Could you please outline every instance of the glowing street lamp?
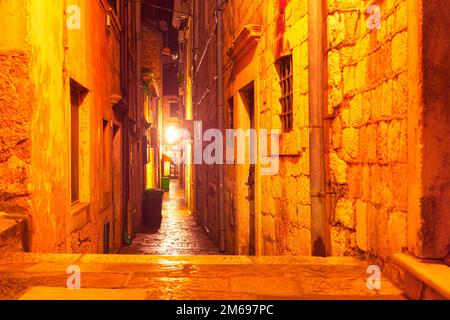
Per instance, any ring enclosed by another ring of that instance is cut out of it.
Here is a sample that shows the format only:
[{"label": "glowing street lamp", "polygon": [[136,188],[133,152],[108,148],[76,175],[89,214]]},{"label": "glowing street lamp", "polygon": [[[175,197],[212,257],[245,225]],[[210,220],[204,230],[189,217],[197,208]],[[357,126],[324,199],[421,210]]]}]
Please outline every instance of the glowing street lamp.
[{"label": "glowing street lamp", "polygon": [[165,134],[166,142],[171,145],[176,143],[179,140],[180,136],[178,129],[179,128],[173,127],[175,126],[171,126],[167,128]]}]

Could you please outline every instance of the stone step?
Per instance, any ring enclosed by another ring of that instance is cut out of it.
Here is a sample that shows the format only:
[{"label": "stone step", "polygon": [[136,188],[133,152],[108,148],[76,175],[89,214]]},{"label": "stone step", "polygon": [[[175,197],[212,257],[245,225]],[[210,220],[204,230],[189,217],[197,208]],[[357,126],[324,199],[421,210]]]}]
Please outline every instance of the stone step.
[{"label": "stone step", "polygon": [[23,231],[24,220],[20,219],[13,219],[3,216],[0,212],[0,257],[6,254],[13,252],[24,252],[23,243]]},{"label": "stone step", "polygon": [[[382,277],[380,290],[370,290],[367,286],[367,271],[368,263],[352,258],[278,257],[218,256],[179,256],[98,255],[14,254],[0,260],[0,298],[7,299],[90,299],[120,299],[125,296],[129,299],[216,299],[220,300],[263,299],[403,299],[402,292]],[[79,266],[80,271],[81,290],[66,290],[67,268],[73,265]]]},{"label": "stone step", "polygon": [[73,290],[65,288],[49,287],[34,287],[25,293],[19,300],[145,300],[147,291],[142,289],[87,289]]}]

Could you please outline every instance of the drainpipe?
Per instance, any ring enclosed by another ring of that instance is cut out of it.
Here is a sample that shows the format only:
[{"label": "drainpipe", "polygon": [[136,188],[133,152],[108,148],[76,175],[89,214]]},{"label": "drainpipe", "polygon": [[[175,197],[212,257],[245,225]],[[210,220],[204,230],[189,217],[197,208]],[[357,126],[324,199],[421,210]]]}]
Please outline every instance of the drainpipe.
[{"label": "drainpipe", "polygon": [[[223,0],[217,0],[217,6],[216,10],[217,18],[217,101],[218,123],[218,129],[224,134],[224,107],[223,66],[223,50],[224,46],[223,39],[223,7],[222,9]],[[219,168],[219,235],[220,239],[219,248],[221,252],[225,252],[225,225],[224,196],[224,165],[220,163]]]},{"label": "drainpipe", "polygon": [[310,166],[311,212],[311,234],[312,256],[326,256],[329,250],[327,226],[326,199],[326,184],[324,140],[324,112],[326,100],[325,96],[326,90],[326,47],[325,43],[326,37],[326,5],[325,0],[309,0],[309,35],[308,39],[309,51],[309,114],[310,130],[309,134],[310,142]]},{"label": "drainpipe", "polygon": [[142,64],[141,63],[141,39],[142,15],[142,11],[141,0],[136,0],[136,79],[136,87],[137,97],[135,105],[135,112],[134,116],[137,124],[140,120],[139,113],[139,107],[142,103],[142,92],[140,84]]}]

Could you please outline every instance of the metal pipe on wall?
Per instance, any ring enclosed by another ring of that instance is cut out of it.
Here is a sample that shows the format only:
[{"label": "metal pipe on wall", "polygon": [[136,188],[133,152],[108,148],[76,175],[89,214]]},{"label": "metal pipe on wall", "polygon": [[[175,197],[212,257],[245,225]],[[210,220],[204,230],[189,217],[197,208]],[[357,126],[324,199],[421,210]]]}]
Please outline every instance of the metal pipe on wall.
[{"label": "metal pipe on wall", "polygon": [[310,142],[310,177],[311,209],[311,243],[313,256],[325,256],[329,253],[328,228],[328,222],[326,208],[326,177],[324,139],[324,111],[326,100],[325,94],[326,92],[326,59],[327,55],[326,48],[326,0],[309,0],[308,9],[309,13],[308,22],[309,34],[308,38],[309,54],[309,122],[310,130],[309,134]]},{"label": "metal pipe on wall", "polygon": [[134,107],[134,117],[137,123],[138,121],[138,104],[143,104],[143,97],[141,88],[140,83],[142,63],[141,58],[141,39],[142,17],[142,7],[141,0],[136,0],[135,5],[136,3],[136,45],[136,69],[135,78],[136,90],[138,98],[137,97],[136,103]]},{"label": "metal pipe on wall", "polygon": [[[216,10],[217,20],[217,101],[218,123],[218,127],[223,135],[224,129],[224,87],[223,80],[224,76],[223,69],[223,50],[224,46],[223,37],[224,37],[223,30],[223,0],[217,0],[217,6]],[[225,252],[225,225],[224,196],[224,165],[220,163],[219,168],[219,248],[221,252]]]}]

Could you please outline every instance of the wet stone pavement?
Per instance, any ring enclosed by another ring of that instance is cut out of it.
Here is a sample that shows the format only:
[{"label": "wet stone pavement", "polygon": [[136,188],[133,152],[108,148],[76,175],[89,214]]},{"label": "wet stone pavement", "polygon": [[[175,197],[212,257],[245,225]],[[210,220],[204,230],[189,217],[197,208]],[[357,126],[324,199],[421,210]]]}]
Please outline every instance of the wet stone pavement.
[{"label": "wet stone pavement", "polygon": [[[0,259],[0,300],[4,299],[99,300],[116,300],[120,299],[135,300],[178,300],[240,300],[273,299],[402,299],[402,292],[382,277],[380,290],[370,290],[367,286],[367,268],[369,263],[350,257],[258,257],[213,255],[183,256],[129,255],[52,254],[11,254]],[[80,290],[67,289],[67,268],[74,265],[79,266],[81,273]]]},{"label": "wet stone pavement", "polygon": [[120,253],[122,254],[173,255],[212,255],[219,254],[219,251],[208,237],[203,229],[198,225],[185,204],[184,193],[177,180],[171,180],[170,191],[164,195],[162,212],[163,218],[161,228],[148,228],[144,227],[139,230],[137,236],[133,241],[131,245],[123,248]]},{"label": "wet stone pavement", "polygon": [[[131,246],[127,247],[118,255],[16,253],[0,257],[0,299],[49,300],[160,300],[206,300],[329,299],[403,299],[402,292],[386,279],[381,278],[381,290],[370,290],[367,286],[367,268],[370,263],[350,257],[301,257],[285,256],[281,257],[265,256],[254,257],[221,255],[197,224],[184,205],[183,194],[175,182],[169,193],[165,195],[163,224],[160,230],[142,230]],[[68,267],[79,266],[80,274],[80,290],[67,289]]]}]

